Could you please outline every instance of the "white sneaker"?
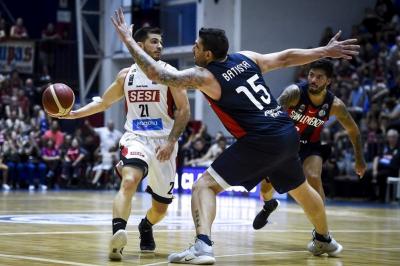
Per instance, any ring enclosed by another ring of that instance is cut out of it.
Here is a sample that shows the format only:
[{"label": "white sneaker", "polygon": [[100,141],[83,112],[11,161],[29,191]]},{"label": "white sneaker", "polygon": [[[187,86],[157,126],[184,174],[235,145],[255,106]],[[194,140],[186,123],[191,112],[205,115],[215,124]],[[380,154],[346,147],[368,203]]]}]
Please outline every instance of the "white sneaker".
[{"label": "white sneaker", "polygon": [[9,191],[11,189],[9,185],[7,184],[3,184],[2,187],[4,191]]},{"label": "white sneaker", "polygon": [[112,237],[110,241],[109,248],[109,259],[115,261],[120,261],[122,258],[122,254],[124,247],[127,243],[127,231],[121,229],[116,232]]},{"label": "white sneaker", "polygon": [[190,246],[189,248],[180,253],[173,253],[168,256],[168,261],[171,263],[194,264],[214,264],[216,261],[214,257],[212,246],[207,245],[206,243],[197,238],[195,244]]},{"label": "white sneaker", "polygon": [[309,252],[310,252],[315,256],[319,256],[325,253],[332,257],[336,257],[339,256],[343,249],[343,246],[338,243],[331,236],[331,240],[330,242],[326,242],[318,241],[315,237],[315,229],[312,233],[313,239],[308,243],[307,248]]},{"label": "white sneaker", "polygon": [[48,187],[45,185],[40,185],[40,189],[43,191],[46,191]]},{"label": "white sneaker", "polygon": [[29,186],[28,190],[31,191],[35,190],[35,186],[33,185],[29,185]]}]

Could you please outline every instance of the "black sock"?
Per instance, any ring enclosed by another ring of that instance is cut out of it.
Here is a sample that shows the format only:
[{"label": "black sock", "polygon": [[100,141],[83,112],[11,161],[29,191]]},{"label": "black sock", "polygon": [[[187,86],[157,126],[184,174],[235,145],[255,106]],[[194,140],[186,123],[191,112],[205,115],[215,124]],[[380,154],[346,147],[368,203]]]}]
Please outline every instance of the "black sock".
[{"label": "black sock", "polygon": [[144,224],[146,227],[152,227],[153,225],[147,218],[147,216],[145,216],[144,220],[143,218]]},{"label": "black sock", "polygon": [[114,234],[119,230],[125,230],[127,223],[128,222],[121,218],[114,218],[112,221],[113,234]]},{"label": "black sock", "polygon": [[330,243],[331,242],[331,238],[329,234],[327,236],[319,234],[316,231],[315,234],[315,239],[319,240],[318,241]]},{"label": "black sock", "polygon": [[208,236],[203,234],[199,234],[198,236],[197,234],[197,238],[201,240],[207,244],[207,245],[212,246],[212,242]]}]

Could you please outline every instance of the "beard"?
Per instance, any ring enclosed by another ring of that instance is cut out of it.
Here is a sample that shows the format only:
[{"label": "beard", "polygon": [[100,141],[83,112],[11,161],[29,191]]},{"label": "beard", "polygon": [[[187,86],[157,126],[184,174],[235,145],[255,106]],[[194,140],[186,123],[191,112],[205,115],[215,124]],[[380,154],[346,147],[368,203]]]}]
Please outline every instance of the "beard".
[{"label": "beard", "polygon": [[309,90],[308,90],[310,94],[314,95],[318,95],[325,90],[326,86],[327,85],[323,85],[323,86],[315,88],[316,87],[311,88],[309,85]]},{"label": "beard", "polygon": [[204,67],[208,65],[207,64],[205,61],[195,57],[194,56],[195,64],[196,65],[200,67]]}]

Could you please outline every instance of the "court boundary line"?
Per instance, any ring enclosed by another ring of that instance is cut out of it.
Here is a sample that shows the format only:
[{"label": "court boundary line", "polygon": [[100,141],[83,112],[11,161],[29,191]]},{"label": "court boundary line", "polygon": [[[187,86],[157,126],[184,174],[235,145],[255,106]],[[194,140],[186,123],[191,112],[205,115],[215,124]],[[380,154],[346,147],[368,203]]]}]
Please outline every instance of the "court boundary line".
[{"label": "court boundary line", "polygon": [[63,260],[49,259],[38,257],[26,256],[18,255],[4,254],[0,253],[0,257],[12,259],[18,259],[34,261],[43,262],[54,263],[64,265],[84,266],[97,266],[100,264],[89,264]]}]

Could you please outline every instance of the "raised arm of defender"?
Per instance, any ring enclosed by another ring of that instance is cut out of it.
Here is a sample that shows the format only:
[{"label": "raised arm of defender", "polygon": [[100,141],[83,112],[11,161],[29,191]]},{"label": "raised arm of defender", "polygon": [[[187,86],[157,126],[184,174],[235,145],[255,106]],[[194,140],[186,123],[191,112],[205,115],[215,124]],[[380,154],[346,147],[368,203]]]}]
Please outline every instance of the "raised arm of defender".
[{"label": "raised arm of defender", "polygon": [[263,73],[282,68],[307,64],[324,57],[339,58],[350,59],[359,53],[360,46],[356,44],[358,39],[349,39],[342,41],[338,41],[341,34],[340,30],[330,41],[326,46],[309,49],[289,49],[279,52],[267,54],[261,54],[249,51],[243,51],[241,53],[253,59],[260,67],[262,73]]},{"label": "raised arm of defender", "polygon": [[146,75],[150,79],[162,84],[164,84],[172,87],[199,88],[206,84],[212,76],[206,69],[199,67],[193,67],[182,71],[163,68],[152,58],[148,54],[144,52],[131,35],[131,29],[126,25],[122,9],[115,11],[115,16],[111,18],[112,22],[121,41],[125,44],[135,61]]}]

